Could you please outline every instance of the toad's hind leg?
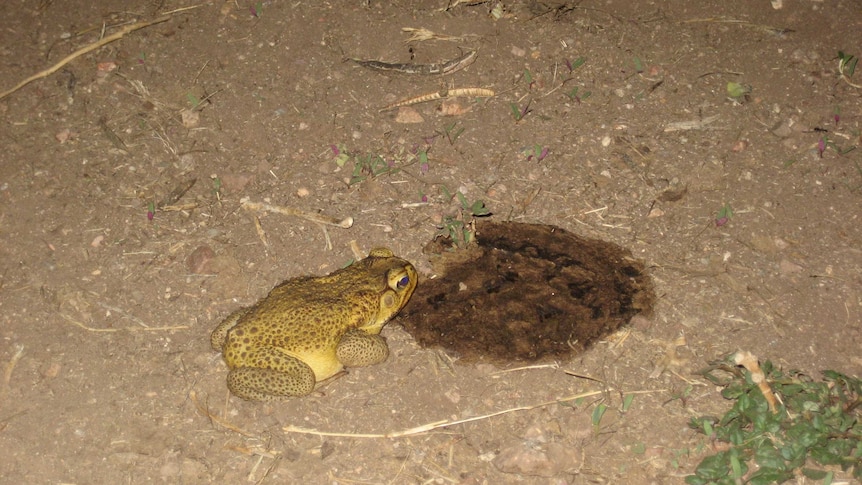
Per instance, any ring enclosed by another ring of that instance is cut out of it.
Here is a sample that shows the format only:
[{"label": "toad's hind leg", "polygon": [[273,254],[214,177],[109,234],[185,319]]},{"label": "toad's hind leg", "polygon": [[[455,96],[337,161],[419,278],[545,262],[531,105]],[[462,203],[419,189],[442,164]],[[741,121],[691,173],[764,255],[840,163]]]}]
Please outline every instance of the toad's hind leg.
[{"label": "toad's hind leg", "polygon": [[346,367],[356,367],[373,365],[385,361],[389,354],[389,350],[385,339],[379,335],[371,334],[359,329],[351,329],[344,334],[336,349],[336,354],[340,362]]},{"label": "toad's hind leg", "polygon": [[238,367],[230,371],[227,378],[227,385],[232,393],[243,399],[257,401],[267,401],[287,397],[305,396],[313,391],[316,379],[313,370],[306,364],[300,360],[274,347],[265,347],[252,353],[246,361],[246,366]]}]

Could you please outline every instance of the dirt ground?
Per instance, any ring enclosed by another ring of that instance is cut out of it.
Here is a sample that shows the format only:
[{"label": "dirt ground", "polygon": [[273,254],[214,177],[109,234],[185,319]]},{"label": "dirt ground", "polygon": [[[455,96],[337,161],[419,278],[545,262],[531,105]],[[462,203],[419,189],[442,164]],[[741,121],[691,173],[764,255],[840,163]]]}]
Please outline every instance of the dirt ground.
[{"label": "dirt ground", "polygon": [[[82,55],[0,100],[0,483],[142,483],[681,483],[712,446],[686,425],[692,416],[723,413],[731,404],[692,372],[740,347],[787,368],[862,374],[862,149],[862,87],[862,72],[840,79],[836,54],[862,55],[862,11],[859,1],[766,0],[521,2],[425,2],[151,1],[11,0],[0,3],[0,91],[135,22],[170,17]],[[392,355],[381,365],[353,370],[306,398],[259,405],[228,396],[222,357],[210,349],[209,333],[228,312],[257,300],[286,277],[328,273],[353,259],[351,240],[363,251],[382,245],[413,262],[425,279],[433,272],[423,247],[479,201],[492,212],[492,220],[544,223],[619,244],[644,260],[655,285],[656,311],[570,360],[538,365],[459,363],[457,356],[419,347],[395,320],[384,329]],[[475,63],[443,77],[373,70],[345,58],[420,64],[444,62],[476,49]],[[242,208],[243,199],[355,220],[352,228],[326,227],[302,218]],[[399,100],[430,93],[446,98],[381,112]],[[437,38],[411,41],[403,28],[429,29]],[[599,403],[609,408],[597,427],[590,418]],[[624,395],[636,396],[624,411]]]}]

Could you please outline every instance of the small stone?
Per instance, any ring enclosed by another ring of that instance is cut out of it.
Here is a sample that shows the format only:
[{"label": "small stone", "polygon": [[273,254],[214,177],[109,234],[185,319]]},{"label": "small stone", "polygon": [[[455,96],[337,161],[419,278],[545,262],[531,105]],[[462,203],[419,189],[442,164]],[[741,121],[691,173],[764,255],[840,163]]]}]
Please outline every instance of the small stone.
[{"label": "small stone", "polygon": [[801,272],[805,269],[803,267],[795,263],[788,261],[790,260],[783,259],[779,264],[779,269],[780,273],[785,274],[792,274]]},{"label": "small stone", "polygon": [[413,108],[404,106],[399,108],[398,112],[395,118],[395,123],[409,124],[413,124],[422,123],[426,120]]},{"label": "small stone", "polygon": [[649,218],[654,218],[664,216],[665,212],[659,208],[655,207],[651,209],[647,216]]},{"label": "small stone", "polygon": [[193,128],[198,126],[200,121],[200,112],[192,110],[182,110],[181,115],[182,124],[186,128]]},{"label": "small stone", "polygon": [[186,265],[189,272],[193,274],[204,274],[209,270],[210,263],[215,256],[213,249],[206,245],[204,245],[195,249],[186,259]]}]

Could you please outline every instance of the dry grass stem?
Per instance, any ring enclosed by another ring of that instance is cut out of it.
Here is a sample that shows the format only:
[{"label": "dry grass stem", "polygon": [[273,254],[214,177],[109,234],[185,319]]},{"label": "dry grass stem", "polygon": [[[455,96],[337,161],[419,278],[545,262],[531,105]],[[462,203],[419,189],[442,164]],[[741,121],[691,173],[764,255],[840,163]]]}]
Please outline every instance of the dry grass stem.
[{"label": "dry grass stem", "polygon": [[186,325],[156,327],[136,327],[114,328],[102,328],[90,327],[81,322],[77,321],[65,314],[60,313],[60,316],[70,323],[87,331],[100,333],[102,332],[107,333],[124,331],[128,331],[132,332],[137,331],[171,331],[184,330],[190,328]]},{"label": "dry grass stem", "polygon": [[266,234],[260,222],[259,217],[253,215],[253,219],[255,226],[256,232],[264,247],[268,250],[269,246]]},{"label": "dry grass stem", "polygon": [[199,401],[194,390],[190,390],[189,393],[189,397],[198,410],[202,414],[207,417],[213,422],[225,428],[247,437],[256,438],[257,436],[251,433],[241,429],[233,425],[227,421],[211,413],[208,408]]},{"label": "dry grass stem", "polygon": [[357,261],[363,259],[365,256],[358,244],[356,240],[352,240],[349,242],[350,248],[351,250],[354,256],[354,257]]},{"label": "dry grass stem", "polygon": [[9,391],[12,373],[16,365],[23,355],[24,347],[23,345],[16,345],[16,351],[6,365],[4,370],[3,377],[2,386],[0,386],[0,405],[5,401]]},{"label": "dry grass stem", "polygon": [[667,124],[664,129],[664,132],[682,131],[689,130],[696,130],[705,129],[707,125],[715,121],[719,118],[719,115],[714,115],[702,119],[689,121],[673,122]]},{"label": "dry grass stem", "polygon": [[172,17],[169,14],[150,21],[136,23],[128,26],[119,31],[96,42],[77,50],[54,65],[27,78],[20,82],[14,87],[4,92],[0,93],[0,99],[2,99],[34,81],[48,76],[59,70],[67,64],[77,58],[112,42],[113,42],[134,31],[167,21]]},{"label": "dry grass stem", "polygon": [[442,420],[429,423],[408,429],[380,434],[370,433],[354,433],[328,432],[293,426],[287,426],[282,429],[286,432],[325,436],[359,438],[395,438],[415,435],[460,424],[487,419],[508,413],[531,410],[551,405],[602,394],[605,390],[591,391],[533,405],[516,407],[507,409],[484,415],[454,420]]},{"label": "dry grass stem", "polygon": [[344,228],[346,229],[352,227],[354,221],[352,217],[348,217],[340,220],[326,215],[314,213],[306,212],[296,208],[276,206],[264,203],[256,203],[243,199],[241,202],[242,207],[247,210],[259,210],[293,216],[299,217],[314,222]]},{"label": "dry grass stem", "polygon": [[492,376],[496,376],[513,372],[528,370],[541,369],[545,368],[558,369],[560,365],[556,362],[551,364],[546,364],[526,366],[509,369],[507,369],[489,374]]},{"label": "dry grass stem", "polygon": [[461,41],[465,40],[465,36],[451,36],[442,34],[438,34],[425,28],[418,28],[404,27],[400,30],[405,33],[409,33],[410,37],[403,42],[406,44],[413,42],[418,42],[430,40],[455,41]]}]

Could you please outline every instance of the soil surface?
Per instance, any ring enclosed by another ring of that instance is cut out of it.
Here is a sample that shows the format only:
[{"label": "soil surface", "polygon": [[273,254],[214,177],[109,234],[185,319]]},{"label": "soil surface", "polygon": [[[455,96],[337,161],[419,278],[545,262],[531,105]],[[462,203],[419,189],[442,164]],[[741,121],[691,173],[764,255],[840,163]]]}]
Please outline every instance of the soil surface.
[{"label": "soil surface", "polygon": [[[858,376],[862,371],[862,149],[862,76],[839,77],[837,53],[862,55],[862,10],[858,1],[762,0],[631,2],[619,0],[569,2],[423,2],[81,1],[0,1],[0,91],[127,27],[120,39],[80,54],[0,101],[0,483],[680,483],[713,448],[686,424],[692,416],[723,414],[732,404],[692,372],[738,348],[817,377],[824,368]],[[614,242],[645,262],[657,296],[654,311],[574,357],[536,366],[464,363],[441,351],[421,349],[395,320],[383,329],[392,353],[384,364],[351,370],[305,398],[260,405],[228,396],[223,358],[210,349],[209,333],[231,310],[253,303],[286,277],[329,273],[354,259],[351,240],[363,251],[383,245],[415,264],[425,280],[434,275],[422,248],[440,232],[456,234],[484,206],[493,220],[551,224],[582,236]],[[473,63],[443,77],[374,69],[348,59],[427,65],[461,58],[476,50]],[[325,226],[307,218],[244,208],[243,199],[353,221],[352,228]],[[423,94],[437,99],[381,112],[382,108]],[[599,403],[609,408],[596,428],[590,417]],[[132,23],[165,20],[133,31]],[[636,396],[624,411],[624,395]]]}]

